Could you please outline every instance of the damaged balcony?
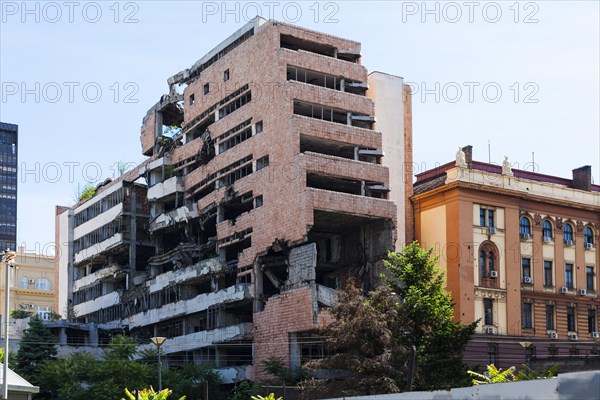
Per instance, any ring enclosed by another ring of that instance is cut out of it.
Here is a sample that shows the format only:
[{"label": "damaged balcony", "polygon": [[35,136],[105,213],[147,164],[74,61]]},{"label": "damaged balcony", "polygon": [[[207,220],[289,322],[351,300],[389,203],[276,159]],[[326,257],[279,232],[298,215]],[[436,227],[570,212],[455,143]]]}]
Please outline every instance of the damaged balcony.
[{"label": "damaged balcony", "polygon": [[348,110],[338,109],[330,107],[298,100],[294,100],[293,111],[294,114],[308,117],[320,120],[362,128],[368,129],[372,129],[375,121],[375,116],[357,113]]},{"label": "damaged balcony", "polygon": [[198,211],[194,209],[190,210],[187,206],[183,206],[169,212],[158,215],[155,219],[150,222],[149,229],[151,233],[165,228],[174,226],[181,223],[186,223],[193,219],[198,218]]},{"label": "damaged balcony", "polygon": [[[251,284],[241,284],[228,287],[219,291],[199,294],[189,299],[166,304],[158,308],[150,309],[144,312],[135,314],[128,317],[128,324],[131,329],[154,324],[164,320],[168,320],[178,316],[185,316],[208,310],[209,307],[220,304],[230,304],[248,301],[252,298],[252,294],[253,288]],[[207,289],[210,289],[210,282]]]},{"label": "damaged balcony", "polygon": [[327,74],[322,72],[314,71],[293,66],[287,65],[287,81],[295,81],[317,86],[364,96],[368,88],[368,83],[364,82],[354,81],[348,78]]},{"label": "damaged balcony", "polygon": [[[248,339],[252,338],[253,330],[253,324],[250,322],[242,323],[210,330],[205,330],[171,338],[165,342],[161,348],[166,354],[170,354],[193,350],[198,348],[205,347],[224,342]],[[141,351],[148,349],[149,350],[154,348],[153,344],[139,346]]]},{"label": "damaged balcony", "polygon": [[383,156],[383,151],[371,148],[362,147],[349,143],[300,134],[300,153],[312,153],[321,154],[344,158],[356,161],[361,161],[376,164],[381,164],[381,160]]},{"label": "damaged balcony", "polygon": [[181,271],[186,270],[190,267],[196,267],[201,269],[207,267],[218,270],[221,266],[221,261],[217,258],[209,258],[215,255],[216,243],[214,242],[203,245],[199,245],[192,243],[180,243],[174,248],[168,252],[151,257],[148,261],[148,268],[150,277],[156,277],[171,271]]},{"label": "damaged balcony", "polygon": [[295,51],[303,51],[313,53],[354,63],[359,63],[361,55],[359,51],[351,50],[339,49],[333,46],[315,42],[290,35],[281,33],[280,36],[280,47],[283,48]]},{"label": "damaged balcony", "polygon": [[343,193],[360,196],[371,197],[381,199],[387,199],[387,194],[390,190],[381,182],[372,182],[368,181],[345,178],[329,175],[311,172],[307,172],[307,188],[319,189]]},{"label": "damaged balcony", "polygon": [[120,301],[120,291],[113,291],[107,294],[99,296],[81,303],[74,306],[74,311],[76,315],[87,315],[93,313],[102,309],[105,309],[115,305],[118,305]]},{"label": "damaged balcony", "polygon": [[148,188],[148,201],[166,200],[166,198],[172,197],[178,195],[183,198],[184,184],[182,178],[177,176],[173,176],[168,178],[164,181],[156,184]]},{"label": "damaged balcony", "polygon": [[[76,269],[75,278],[73,285],[73,291],[75,292],[79,290],[84,287],[91,285],[94,283],[99,282],[110,279],[114,279],[118,276],[124,273],[122,270],[121,266],[113,264],[113,265],[99,269],[94,272],[91,272],[93,269],[92,265],[82,268]],[[78,273],[76,272],[81,271]]]}]

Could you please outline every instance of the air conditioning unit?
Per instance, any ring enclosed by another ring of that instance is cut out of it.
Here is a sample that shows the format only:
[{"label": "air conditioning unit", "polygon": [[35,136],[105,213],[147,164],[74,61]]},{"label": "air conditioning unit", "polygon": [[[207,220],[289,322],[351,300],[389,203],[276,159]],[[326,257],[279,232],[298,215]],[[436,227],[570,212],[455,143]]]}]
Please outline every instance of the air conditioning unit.
[{"label": "air conditioning unit", "polygon": [[35,280],[34,279],[30,279],[28,280],[29,284],[34,284],[35,282]]},{"label": "air conditioning unit", "polygon": [[569,334],[568,336],[570,340],[577,341],[578,339],[578,335],[576,334]]},{"label": "air conditioning unit", "polygon": [[524,283],[531,284],[532,282],[532,278],[530,277],[524,277],[523,280]]},{"label": "air conditioning unit", "polygon": [[592,332],[592,338],[596,338],[594,339],[600,338],[600,332]]},{"label": "air conditioning unit", "polygon": [[553,332],[550,333],[550,338],[553,339],[558,339],[559,335],[557,334],[559,333]]},{"label": "air conditioning unit", "polygon": [[486,327],[485,331],[487,335],[488,334],[496,334],[496,328],[494,327]]},{"label": "air conditioning unit", "polygon": [[564,240],[565,247],[566,246],[573,246],[573,240]]},{"label": "air conditioning unit", "polygon": [[552,238],[550,237],[543,237],[544,244],[545,243],[550,243],[552,242]]},{"label": "air conditioning unit", "polygon": [[496,234],[496,228],[494,227],[488,227],[488,234]]},{"label": "air conditioning unit", "polygon": [[594,247],[592,243],[585,243],[585,248],[589,250],[589,249],[593,249],[593,247]]},{"label": "air conditioning unit", "polygon": [[490,278],[497,278],[498,274],[497,271],[490,271]]},{"label": "air conditioning unit", "polygon": [[568,288],[566,287],[561,287],[561,293],[563,294],[568,293]]},{"label": "air conditioning unit", "polygon": [[531,237],[532,236],[528,233],[521,233],[521,238],[525,240],[529,240]]},{"label": "air conditioning unit", "polygon": [[583,289],[579,289],[579,295],[584,296],[588,293],[587,292],[586,289],[582,288]]}]

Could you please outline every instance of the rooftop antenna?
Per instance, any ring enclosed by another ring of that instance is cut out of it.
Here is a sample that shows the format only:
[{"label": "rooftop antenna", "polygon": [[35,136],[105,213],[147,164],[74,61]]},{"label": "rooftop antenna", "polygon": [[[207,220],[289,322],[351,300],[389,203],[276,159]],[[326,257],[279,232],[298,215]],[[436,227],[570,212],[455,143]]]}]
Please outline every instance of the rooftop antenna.
[{"label": "rooftop antenna", "polygon": [[532,172],[536,172],[535,163],[535,156],[533,151],[532,153]]},{"label": "rooftop antenna", "polygon": [[491,142],[489,138],[488,141],[488,163],[491,163]]}]

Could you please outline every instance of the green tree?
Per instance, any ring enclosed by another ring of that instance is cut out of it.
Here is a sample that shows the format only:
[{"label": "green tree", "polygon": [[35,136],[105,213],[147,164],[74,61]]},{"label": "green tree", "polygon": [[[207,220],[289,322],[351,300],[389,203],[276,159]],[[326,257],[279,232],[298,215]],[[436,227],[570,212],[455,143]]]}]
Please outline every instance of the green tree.
[{"label": "green tree", "polygon": [[[191,399],[204,399],[204,386],[208,383],[209,398],[212,400],[220,400],[226,398],[225,393],[221,390],[222,380],[220,375],[214,371],[212,367],[205,365],[186,364],[181,367],[176,369],[171,369],[164,371],[162,376],[163,386],[172,389],[174,397],[180,397],[186,395]],[[151,368],[153,372],[157,371],[155,362]]]},{"label": "green tree", "polygon": [[11,310],[10,313],[11,318],[18,319],[23,319],[28,318],[34,315],[34,312],[29,311],[25,310],[19,310]]},{"label": "green tree", "polygon": [[38,377],[37,371],[39,367],[44,361],[55,359],[57,353],[55,343],[55,338],[51,332],[37,315],[30,317],[29,325],[24,334],[21,340],[19,349],[16,356],[17,364],[17,372],[32,383],[37,385]]},{"label": "green tree", "polygon": [[422,249],[416,241],[406,246],[398,253],[390,252],[384,264],[389,274],[381,277],[398,296],[397,309],[398,320],[397,325],[405,332],[399,332],[396,337],[400,344],[407,348],[416,347],[416,370],[415,387],[422,390],[452,388],[468,383],[468,376],[465,372],[467,368],[462,359],[462,352],[473,335],[479,320],[466,326],[454,321],[454,312],[451,294],[445,289],[443,273],[437,268],[438,257],[432,257],[432,249],[428,250]]},{"label": "green tree", "polygon": [[135,346],[130,338],[115,335],[104,354],[102,359],[98,359],[90,353],[83,352],[75,353],[62,359],[47,361],[39,369],[39,377],[41,392],[37,399],[81,400],[93,398],[99,398],[114,399],[117,393],[122,393],[126,387],[135,390],[147,387],[155,378],[155,369],[148,365],[132,360]]},{"label": "green tree", "polygon": [[132,338],[127,336],[121,335],[117,335],[112,337],[107,348],[104,352],[103,357],[107,360],[132,360],[137,352],[137,342]]},{"label": "green tree", "polygon": [[405,357],[405,351],[396,339],[399,330],[396,300],[387,284],[364,296],[354,280],[350,279],[338,294],[337,301],[331,312],[335,320],[325,331],[326,343],[332,355],[326,359],[313,361],[307,364],[307,368],[343,371],[336,381],[308,382],[306,386],[318,396],[338,395],[351,396],[355,395],[399,392]]}]

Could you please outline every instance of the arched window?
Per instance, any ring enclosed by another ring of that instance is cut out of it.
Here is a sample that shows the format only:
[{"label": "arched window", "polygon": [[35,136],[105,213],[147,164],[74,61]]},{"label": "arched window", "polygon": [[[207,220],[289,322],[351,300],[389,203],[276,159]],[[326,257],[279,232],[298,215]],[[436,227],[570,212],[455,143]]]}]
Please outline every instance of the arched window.
[{"label": "arched window", "polygon": [[494,287],[498,287],[498,279],[499,277],[497,265],[498,265],[497,248],[492,242],[485,242],[480,246],[479,253],[480,283],[481,286]]},{"label": "arched window", "polygon": [[543,238],[547,238],[550,239],[553,237],[552,234],[553,229],[552,227],[552,223],[548,220],[547,219],[543,221],[543,222],[542,230]]},{"label": "arched window", "polygon": [[593,245],[594,243],[594,234],[592,230],[588,225],[584,230],[584,242],[587,246],[587,244]]},{"label": "arched window", "polygon": [[22,277],[20,280],[20,288],[27,289],[29,284],[28,278],[26,277]]},{"label": "arched window", "polygon": [[521,236],[525,236],[526,234],[529,238],[531,235],[531,224],[530,220],[526,217],[521,217],[520,222],[520,232]]},{"label": "arched window", "polygon": [[563,229],[563,240],[572,242],[573,240],[573,228],[571,224],[567,223],[565,223]]},{"label": "arched window", "polygon": [[36,283],[35,288],[38,290],[50,290],[50,283],[48,279],[44,278],[41,278],[36,281]]}]

